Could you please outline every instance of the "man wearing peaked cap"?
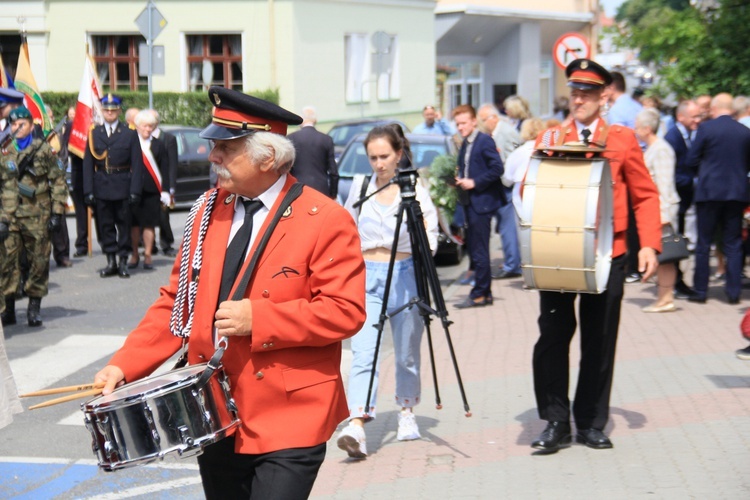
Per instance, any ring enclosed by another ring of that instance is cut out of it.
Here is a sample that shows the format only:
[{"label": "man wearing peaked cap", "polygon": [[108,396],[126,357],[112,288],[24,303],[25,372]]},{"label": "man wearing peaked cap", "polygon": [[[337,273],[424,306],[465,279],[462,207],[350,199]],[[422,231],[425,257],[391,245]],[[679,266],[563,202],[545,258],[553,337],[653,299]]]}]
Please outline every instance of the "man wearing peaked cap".
[{"label": "man wearing peaked cap", "polygon": [[10,132],[9,120],[8,120],[10,112],[23,104],[24,94],[13,89],[5,88],[0,88],[0,143],[4,142],[5,138]]},{"label": "man wearing peaked cap", "polygon": [[[214,355],[218,339],[228,338],[228,345],[221,360],[229,380],[241,424],[226,437],[206,447],[198,462],[207,498],[308,498],[325,453],[326,443],[348,412],[340,371],[341,341],[357,333],[365,320],[365,273],[356,226],[347,211],[333,200],[311,188],[299,186],[289,172],[295,157],[294,147],[285,136],[287,126],[301,123],[301,118],[276,105],[232,90],[211,86],[208,97],[214,105],[211,123],[201,135],[215,142],[209,158],[219,176],[220,187],[206,192],[196,203],[193,219],[188,220],[183,244],[190,247],[180,252],[167,287],[107,366],[96,375],[96,381],[107,383],[103,392],[108,395],[117,384],[147,376],[183,346],[183,338],[189,335],[186,354],[190,365],[205,363]],[[197,283],[197,293],[186,293],[189,282]],[[253,278],[244,286],[241,279],[246,273]]]},{"label": "man wearing peaked cap", "polygon": [[101,100],[104,123],[100,125],[92,125],[83,161],[83,184],[84,200],[87,205],[95,207],[99,243],[107,258],[107,266],[100,270],[100,277],[110,277],[116,275],[122,278],[129,278],[127,259],[131,252],[133,244],[139,244],[131,241],[131,205],[137,205],[140,201],[145,167],[139,139],[136,132],[119,121],[122,102],[118,96],[108,93]]},{"label": "man wearing peaked cap", "polygon": [[539,416],[549,424],[531,447],[551,454],[571,443],[571,411],[568,393],[568,371],[570,342],[578,324],[581,332],[581,364],[572,411],[577,430],[576,441],[596,449],[612,448],[612,442],[602,432],[607,422],[625,273],[626,233],[628,222],[628,196],[631,200],[642,247],[638,253],[639,270],[645,282],[656,272],[657,254],[661,249],[661,229],[658,191],[644,163],[642,152],[632,130],[619,125],[608,125],[600,115],[600,107],[604,104],[603,91],[611,80],[610,72],[590,59],[576,59],[566,68],[570,97],[570,115],[561,125],[543,132],[537,140],[537,147],[559,146],[569,142],[581,142],[605,147],[602,157],[609,159],[613,184],[614,237],[611,268],[606,290],[600,294],[580,294],[579,319],[575,314],[576,293],[540,291],[539,338],[534,348],[533,361],[535,392]]}]

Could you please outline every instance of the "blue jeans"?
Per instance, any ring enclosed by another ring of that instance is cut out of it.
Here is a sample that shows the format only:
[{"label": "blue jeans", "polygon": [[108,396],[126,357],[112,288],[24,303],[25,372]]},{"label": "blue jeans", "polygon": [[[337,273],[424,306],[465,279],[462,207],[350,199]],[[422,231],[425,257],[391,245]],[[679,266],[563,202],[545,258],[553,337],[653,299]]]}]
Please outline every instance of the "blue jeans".
[{"label": "blue jeans", "polygon": [[[349,378],[347,396],[351,418],[364,417],[368,391],[377,338],[376,328],[381,312],[388,268],[388,262],[365,261],[366,267],[366,306],[367,318],[364,326],[352,339],[351,346],[353,354],[352,366]],[[396,402],[399,406],[409,408],[419,403],[421,394],[420,373],[420,346],[424,325],[417,307],[412,307],[401,311],[389,318],[392,333],[396,365],[395,369],[396,383]],[[395,262],[386,312],[389,316],[394,310],[404,305],[418,295],[412,257]],[[376,367],[370,403],[370,410],[367,415],[374,418],[379,373]],[[378,363],[382,355],[382,351],[378,352]]]},{"label": "blue jeans", "polygon": [[512,197],[512,189],[503,186],[508,202],[497,210],[496,215],[498,219],[498,230],[501,238],[503,254],[504,256],[502,270],[508,273],[521,273],[520,250],[517,229],[515,209],[511,201]]}]

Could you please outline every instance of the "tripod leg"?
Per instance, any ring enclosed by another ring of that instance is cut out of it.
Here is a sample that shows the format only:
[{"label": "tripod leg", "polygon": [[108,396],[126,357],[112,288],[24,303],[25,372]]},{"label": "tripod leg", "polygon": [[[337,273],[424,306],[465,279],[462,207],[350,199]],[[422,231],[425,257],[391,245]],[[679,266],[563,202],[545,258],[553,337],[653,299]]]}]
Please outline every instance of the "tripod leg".
[{"label": "tripod leg", "polygon": [[[452,322],[448,319],[448,315],[438,277],[423,222],[423,215],[418,201],[414,198],[406,202],[407,218],[407,224],[412,239],[413,255],[419,255],[420,271],[424,272],[424,279],[427,283],[434,299],[436,307],[435,313],[440,317],[446,337],[452,362],[456,376],[463,403],[466,417],[470,417],[471,413],[464,389],[449,330],[449,326]],[[422,297],[425,301],[425,307],[429,307],[428,297],[426,290]]]}]

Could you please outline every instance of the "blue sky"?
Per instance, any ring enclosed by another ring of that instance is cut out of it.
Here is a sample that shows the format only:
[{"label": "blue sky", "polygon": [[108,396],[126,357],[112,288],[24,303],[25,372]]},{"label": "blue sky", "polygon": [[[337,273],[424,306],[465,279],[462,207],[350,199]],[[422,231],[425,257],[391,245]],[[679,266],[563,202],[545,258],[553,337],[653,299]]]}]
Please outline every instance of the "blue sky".
[{"label": "blue sky", "polygon": [[601,6],[605,11],[607,15],[612,17],[615,15],[620,4],[622,4],[624,0],[599,0]]}]

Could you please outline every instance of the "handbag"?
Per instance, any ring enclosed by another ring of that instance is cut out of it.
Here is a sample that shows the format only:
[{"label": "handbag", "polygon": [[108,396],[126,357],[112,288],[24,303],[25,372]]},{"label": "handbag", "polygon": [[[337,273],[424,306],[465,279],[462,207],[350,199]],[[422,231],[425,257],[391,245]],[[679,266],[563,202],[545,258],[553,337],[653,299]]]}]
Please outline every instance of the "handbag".
[{"label": "handbag", "polygon": [[673,263],[689,258],[689,253],[687,246],[687,239],[682,235],[675,232],[671,224],[667,224],[662,227],[662,251],[658,256],[658,264]]}]

